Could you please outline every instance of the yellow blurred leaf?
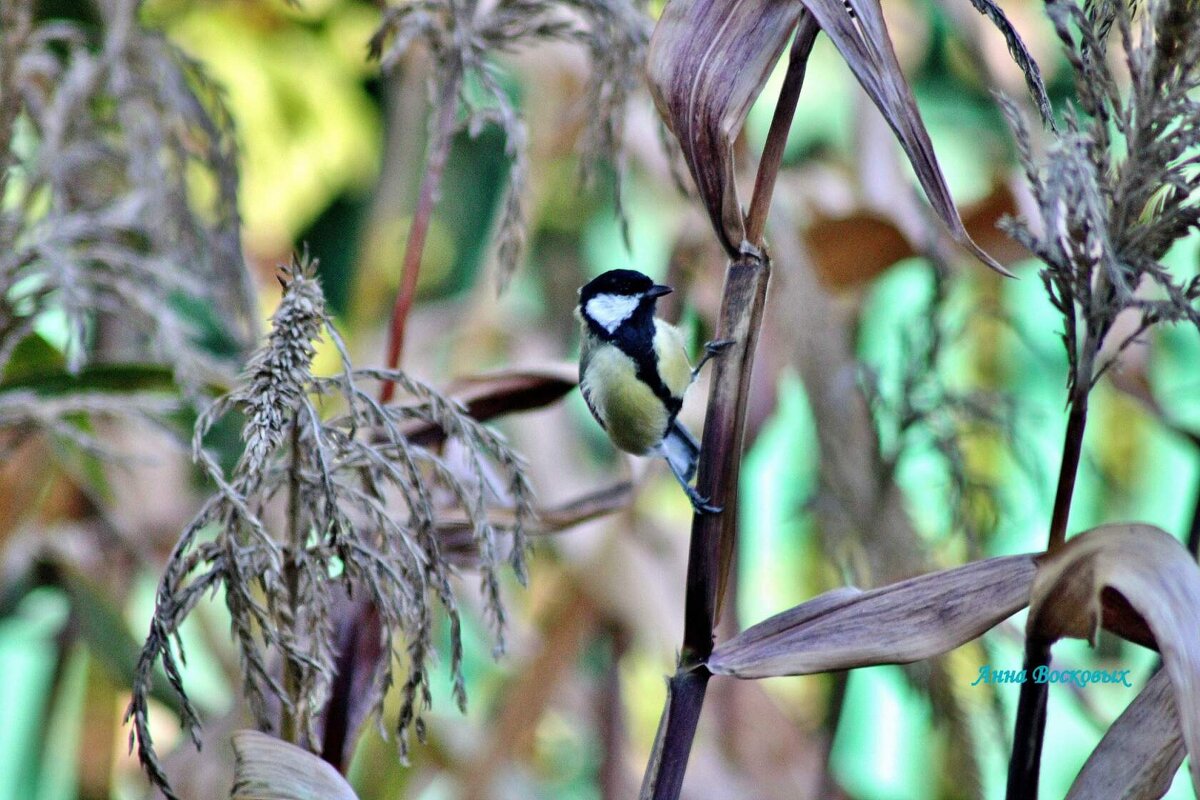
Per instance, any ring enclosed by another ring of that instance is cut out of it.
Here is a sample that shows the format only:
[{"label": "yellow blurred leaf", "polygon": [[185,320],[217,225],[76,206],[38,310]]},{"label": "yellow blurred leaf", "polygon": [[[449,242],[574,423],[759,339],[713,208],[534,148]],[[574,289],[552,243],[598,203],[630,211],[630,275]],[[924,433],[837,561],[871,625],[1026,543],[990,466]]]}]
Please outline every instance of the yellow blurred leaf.
[{"label": "yellow blurred leaf", "polygon": [[252,251],[270,253],[288,249],[297,234],[340,193],[367,185],[376,175],[380,158],[379,113],[361,84],[362,69],[344,59],[339,42],[326,33],[263,19],[263,14],[243,5],[196,8],[168,24],[168,35],[201,63],[226,90],[233,117],[237,119],[242,171],[241,211],[244,217],[246,242]]}]

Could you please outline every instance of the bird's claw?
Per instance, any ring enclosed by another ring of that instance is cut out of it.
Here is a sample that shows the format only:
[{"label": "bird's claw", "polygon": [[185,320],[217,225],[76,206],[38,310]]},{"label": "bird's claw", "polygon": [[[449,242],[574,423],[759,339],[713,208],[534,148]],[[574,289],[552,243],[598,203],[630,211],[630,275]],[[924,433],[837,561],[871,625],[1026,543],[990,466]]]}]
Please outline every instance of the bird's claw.
[{"label": "bird's claw", "polygon": [[706,498],[699,494],[697,490],[690,486],[686,486],[687,495],[695,511],[699,513],[714,514],[720,513],[723,509],[723,506],[714,505]]},{"label": "bird's claw", "polygon": [[692,371],[692,379],[695,380],[706,363],[712,358],[721,354],[736,342],[732,339],[721,339],[707,342],[704,346],[704,354],[696,365]]}]

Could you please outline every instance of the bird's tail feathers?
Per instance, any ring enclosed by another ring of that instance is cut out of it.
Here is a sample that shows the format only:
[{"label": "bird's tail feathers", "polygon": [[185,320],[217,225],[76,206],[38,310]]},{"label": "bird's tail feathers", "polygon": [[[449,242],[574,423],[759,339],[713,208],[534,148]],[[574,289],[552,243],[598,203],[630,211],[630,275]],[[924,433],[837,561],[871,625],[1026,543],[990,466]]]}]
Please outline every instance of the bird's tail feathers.
[{"label": "bird's tail feathers", "polygon": [[677,420],[672,420],[662,443],[662,453],[669,463],[673,472],[685,482],[690,482],[695,474],[697,466],[700,448],[699,444],[691,433]]}]

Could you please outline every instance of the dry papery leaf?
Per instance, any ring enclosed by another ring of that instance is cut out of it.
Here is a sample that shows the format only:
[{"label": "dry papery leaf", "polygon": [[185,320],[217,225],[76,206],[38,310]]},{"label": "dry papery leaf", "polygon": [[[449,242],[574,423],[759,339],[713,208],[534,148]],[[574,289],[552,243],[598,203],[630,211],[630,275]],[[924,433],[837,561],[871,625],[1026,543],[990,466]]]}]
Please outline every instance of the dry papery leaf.
[{"label": "dry papery leaf", "polygon": [[1185,754],[1185,750],[1171,683],[1166,671],[1160,669],[1108,730],[1079,773],[1067,794],[1066,800],[1142,800],[1162,797],[1170,787]]},{"label": "dry papery leaf", "polygon": [[668,3],[653,32],[647,59],[648,80],[660,114],[680,143],[687,165],[724,247],[730,253],[737,253],[746,233],[735,181],[733,145],[751,107],[764,86],[805,9],[798,1],[761,3],[744,0],[674,0]]},{"label": "dry papery leaf", "polygon": [[1026,606],[1035,572],[1035,556],[1028,554],[988,559],[918,577],[865,592],[851,587],[838,588],[772,617],[718,646],[706,663],[711,672],[742,678],[757,678],[818,673],[881,664],[908,663],[944,653],[973,639]]},{"label": "dry papery leaf", "polygon": [[652,37],[647,62],[650,85],[661,115],[681,143],[684,156],[722,244],[731,255],[738,253],[746,233],[736,189],[733,144],[752,106],[798,23],[810,14],[833,42],[894,131],[932,205],[953,236],[992,268],[1008,275],[1004,268],[974,243],[958,215],[910,89],[900,69],[877,0],[795,0],[763,3],[752,0],[672,0],[666,7]]},{"label": "dry papery leaf", "polygon": [[1097,630],[1106,619],[1103,596],[1106,589],[1119,594],[1149,627],[1163,657],[1164,669],[1174,688],[1174,700],[1182,726],[1182,736],[1188,750],[1193,784],[1200,787],[1200,641],[1195,634],[1200,628],[1200,568],[1180,543],[1163,530],[1147,524],[1120,524],[1100,527],[1071,538],[1061,550],[1040,563],[1031,593],[1027,635],[1050,641],[1067,636],[1094,641]]},{"label": "dry papery leaf", "polygon": [[287,742],[254,730],[241,730],[233,734],[233,747],[236,759],[234,784],[230,796],[231,800],[358,800],[357,796],[343,777],[329,764],[311,753]]},{"label": "dry papery leaf", "polygon": [[[577,366],[573,364],[553,364],[548,366],[509,370],[488,374],[459,378],[450,386],[450,396],[465,407],[470,416],[481,422],[504,414],[536,409],[552,404],[570,392],[577,384]],[[442,429],[427,421],[414,420],[402,430],[410,442],[424,446],[431,446],[441,442],[446,436]]]}]

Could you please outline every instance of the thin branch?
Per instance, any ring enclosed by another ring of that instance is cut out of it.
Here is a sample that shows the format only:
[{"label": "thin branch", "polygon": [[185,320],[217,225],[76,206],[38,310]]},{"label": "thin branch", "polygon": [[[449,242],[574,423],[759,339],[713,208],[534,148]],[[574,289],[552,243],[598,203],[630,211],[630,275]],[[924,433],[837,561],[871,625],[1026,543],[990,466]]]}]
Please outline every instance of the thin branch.
[{"label": "thin branch", "polygon": [[[412,219],[406,243],[402,268],[401,285],[396,296],[389,328],[387,348],[387,369],[398,369],[402,353],[407,321],[416,293],[423,251],[433,211],[439,197],[442,177],[449,153],[457,118],[459,89],[462,79],[461,68],[452,68],[438,91],[436,99],[440,111],[430,142],[425,171],[419,193],[418,204]],[[385,404],[394,399],[395,383],[385,379],[380,388],[380,401]]]},{"label": "thin branch", "polygon": [[[288,536],[289,548],[284,567],[288,601],[290,608],[291,636],[295,641],[300,633],[301,602],[299,597],[300,571],[304,538],[301,532],[301,519],[300,436],[300,424],[298,419],[293,419],[291,427],[291,448],[288,475]],[[302,715],[299,710],[302,702],[300,669],[292,658],[285,657],[283,666],[284,672],[284,685],[291,703],[282,705],[280,726],[281,738],[293,744],[300,745],[300,732],[303,728]]]},{"label": "thin branch", "polygon": [[760,248],[776,179],[781,166],[791,125],[797,105],[806,70],[807,61],[820,29],[811,13],[804,11],[799,18],[798,26],[789,55],[789,63],[759,165],[746,223],[746,238],[753,245]]},{"label": "thin branch", "polygon": [[[1017,715],[1014,725],[1013,751],[1010,759],[1007,792],[1007,800],[1020,800],[1037,797],[1042,747],[1046,722],[1048,683],[1028,681],[1021,685]],[[1080,458],[1087,417],[1089,382],[1079,383],[1072,402],[1065,436],[1059,477],[1048,540],[1048,552],[1053,553],[1064,544],[1072,499]],[[1025,674],[1030,675],[1040,667],[1049,667],[1051,655],[1050,643],[1036,638],[1028,638],[1024,666]]]}]

